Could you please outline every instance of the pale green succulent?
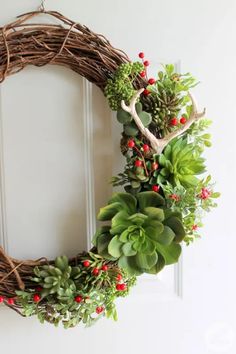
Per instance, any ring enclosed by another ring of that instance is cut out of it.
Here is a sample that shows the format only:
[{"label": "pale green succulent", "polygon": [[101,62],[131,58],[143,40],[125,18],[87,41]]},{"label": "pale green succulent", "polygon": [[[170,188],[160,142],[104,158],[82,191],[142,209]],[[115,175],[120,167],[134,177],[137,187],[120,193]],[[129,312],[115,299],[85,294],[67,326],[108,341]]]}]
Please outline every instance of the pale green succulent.
[{"label": "pale green succulent", "polygon": [[165,205],[165,200],[158,194],[154,192],[142,192],[134,196],[128,193],[118,193],[114,194],[107,206],[101,209],[97,218],[102,221],[111,220],[111,226],[102,227],[96,234],[93,240],[94,245],[97,247],[99,254],[108,259],[117,260],[120,267],[125,269],[131,274],[137,275],[145,272],[150,273],[157,273],[167,264],[176,263],[181,252],[181,248],[179,244],[185,236],[185,232],[182,223],[181,214],[172,212],[164,209]]},{"label": "pale green succulent", "polygon": [[199,179],[195,176],[201,174],[205,171],[205,167],[204,163],[205,159],[200,156],[200,152],[196,149],[194,144],[188,143],[187,138],[179,138],[172,141],[167,145],[164,151],[159,157],[159,163],[161,167],[157,181],[159,183],[165,183],[165,181],[169,181],[173,185],[181,185],[186,188],[195,186],[199,183]]}]

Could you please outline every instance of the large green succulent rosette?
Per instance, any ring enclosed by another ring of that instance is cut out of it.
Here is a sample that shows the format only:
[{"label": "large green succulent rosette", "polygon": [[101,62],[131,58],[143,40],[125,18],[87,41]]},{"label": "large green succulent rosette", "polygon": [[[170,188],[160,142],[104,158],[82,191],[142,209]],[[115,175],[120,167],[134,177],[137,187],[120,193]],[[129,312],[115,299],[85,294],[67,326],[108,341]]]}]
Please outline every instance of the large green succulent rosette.
[{"label": "large green succulent rosette", "polygon": [[139,275],[143,273],[157,273],[166,265],[177,262],[181,252],[181,247],[179,243],[183,240],[185,234],[180,213],[175,213],[165,209],[165,200],[157,193],[148,191],[139,193],[135,196],[128,193],[115,193],[110,200],[107,206],[101,208],[98,216],[98,220],[103,221],[111,221],[111,225],[102,226],[95,235],[93,241],[98,250],[99,254],[108,259],[114,260],[118,260],[118,266],[127,270],[130,275]]},{"label": "large green succulent rosette", "polygon": [[181,185],[186,188],[196,187],[200,181],[196,176],[201,174],[205,172],[205,164],[204,166],[205,159],[201,157],[201,153],[194,144],[188,142],[188,138],[178,138],[180,139],[175,139],[168,144],[163,153],[159,156],[158,160],[161,168],[160,173],[156,181],[161,184],[169,181],[172,185],[177,186]]}]

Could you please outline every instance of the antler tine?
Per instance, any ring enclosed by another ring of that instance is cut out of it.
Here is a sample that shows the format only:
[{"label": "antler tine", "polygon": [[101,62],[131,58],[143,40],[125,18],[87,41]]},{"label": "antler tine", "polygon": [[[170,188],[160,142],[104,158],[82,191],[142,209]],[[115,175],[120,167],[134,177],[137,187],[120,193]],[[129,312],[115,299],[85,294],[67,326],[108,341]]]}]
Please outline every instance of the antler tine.
[{"label": "antler tine", "polygon": [[182,134],[188,129],[189,129],[192,124],[204,116],[206,112],[205,107],[202,112],[198,113],[196,103],[192,95],[189,92],[188,94],[192,103],[192,111],[186,123],[182,126],[176,130],[166,135],[164,138],[160,139],[156,138],[143,124],[140,118],[137,113],[135,106],[137,101],[144,89],[139,89],[133,96],[130,101],[130,103],[128,106],[122,99],[121,105],[122,109],[127,112],[130,113],[136,124],[141,133],[149,140],[152,148],[157,154],[161,154],[166,145],[173,139]]},{"label": "antler tine", "polygon": [[176,130],[168,134],[162,139],[164,143],[164,147],[173,139],[178,136],[182,134],[188,129],[189,129],[192,124],[204,116],[206,112],[206,111],[205,107],[203,111],[198,113],[197,109],[197,105],[193,97],[189,92],[188,94],[192,103],[192,111],[189,117],[189,118],[185,124]]},{"label": "antler tine", "polygon": [[130,104],[128,105],[127,106],[123,99],[121,105],[122,109],[130,114],[134,120],[137,126],[140,131],[150,142],[151,146],[155,152],[157,152],[159,148],[159,139],[156,138],[143,124],[136,110],[135,106],[137,101],[144,89],[143,88],[139,90],[133,95],[133,96],[130,101]]}]

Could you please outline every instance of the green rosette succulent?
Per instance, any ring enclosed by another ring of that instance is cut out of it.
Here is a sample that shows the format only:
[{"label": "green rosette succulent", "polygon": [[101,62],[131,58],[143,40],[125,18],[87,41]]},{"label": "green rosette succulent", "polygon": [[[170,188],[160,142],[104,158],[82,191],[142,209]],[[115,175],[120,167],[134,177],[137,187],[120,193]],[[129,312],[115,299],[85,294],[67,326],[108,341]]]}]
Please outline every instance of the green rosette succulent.
[{"label": "green rosette succulent", "polygon": [[185,234],[180,213],[175,213],[165,209],[165,200],[157,193],[148,191],[139,193],[134,196],[128,193],[115,193],[110,200],[107,206],[101,208],[98,216],[98,220],[103,221],[111,220],[111,225],[102,226],[95,235],[93,241],[100,255],[108,259],[118,261],[118,266],[127,270],[132,275],[139,275],[143,273],[157,273],[166,265],[177,262],[181,252],[181,247],[179,244],[183,239]]},{"label": "green rosette succulent", "polygon": [[206,171],[204,163],[205,159],[201,157],[200,152],[196,148],[194,144],[188,143],[187,138],[179,138],[172,141],[167,145],[163,153],[160,155],[158,160],[161,168],[157,180],[157,182],[161,184],[168,180],[173,186],[179,186],[181,185],[186,188],[198,186],[199,180],[196,176],[201,174]]}]

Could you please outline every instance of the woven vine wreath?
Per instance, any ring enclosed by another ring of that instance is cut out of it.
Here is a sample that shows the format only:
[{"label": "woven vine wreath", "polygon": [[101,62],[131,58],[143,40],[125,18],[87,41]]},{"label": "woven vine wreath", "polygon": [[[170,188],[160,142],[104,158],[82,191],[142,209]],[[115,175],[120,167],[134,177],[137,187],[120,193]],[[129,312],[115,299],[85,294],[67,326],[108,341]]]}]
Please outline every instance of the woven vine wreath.
[{"label": "woven vine wreath", "polygon": [[[28,65],[42,66],[49,64],[65,66],[83,76],[102,90],[107,98],[111,109],[117,111],[117,119],[123,126],[121,145],[121,151],[126,158],[124,170],[111,180],[113,186],[124,186],[125,192],[113,194],[107,205],[99,210],[98,219],[105,224],[94,234],[93,243],[94,247],[88,252],[84,252],[69,260],[66,256],[58,256],[55,261],[49,261],[44,257],[34,261],[16,260],[7,255],[3,248],[0,248],[0,301],[23,316],[37,315],[41,322],[47,321],[57,326],[61,321],[66,328],[74,326],[81,322],[88,325],[105,315],[116,320],[117,316],[114,300],[118,297],[126,296],[136,280],[136,276],[146,273],[157,274],[164,266],[177,262],[181,252],[181,242],[188,244],[199,236],[203,212],[215,206],[214,199],[220,195],[214,191],[210,176],[195,177],[206,172],[202,154],[205,146],[210,146],[210,135],[204,132],[211,122],[203,117],[205,112],[199,113],[189,90],[198,83],[189,73],[182,75],[175,72],[173,64],[164,65],[155,78],[148,78],[148,62],[143,53],[139,53],[139,59],[135,62],[131,62],[125,53],[112,47],[104,36],[94,33],[87,28],[66,18],[57,12],[43,10],[22,15],[14,22],[1,28],[0,41],[0,79],[2,83],[7,76],[18,72]],[[26,22],[42,13],[50,15],[61,23],[39,24]]]}]

